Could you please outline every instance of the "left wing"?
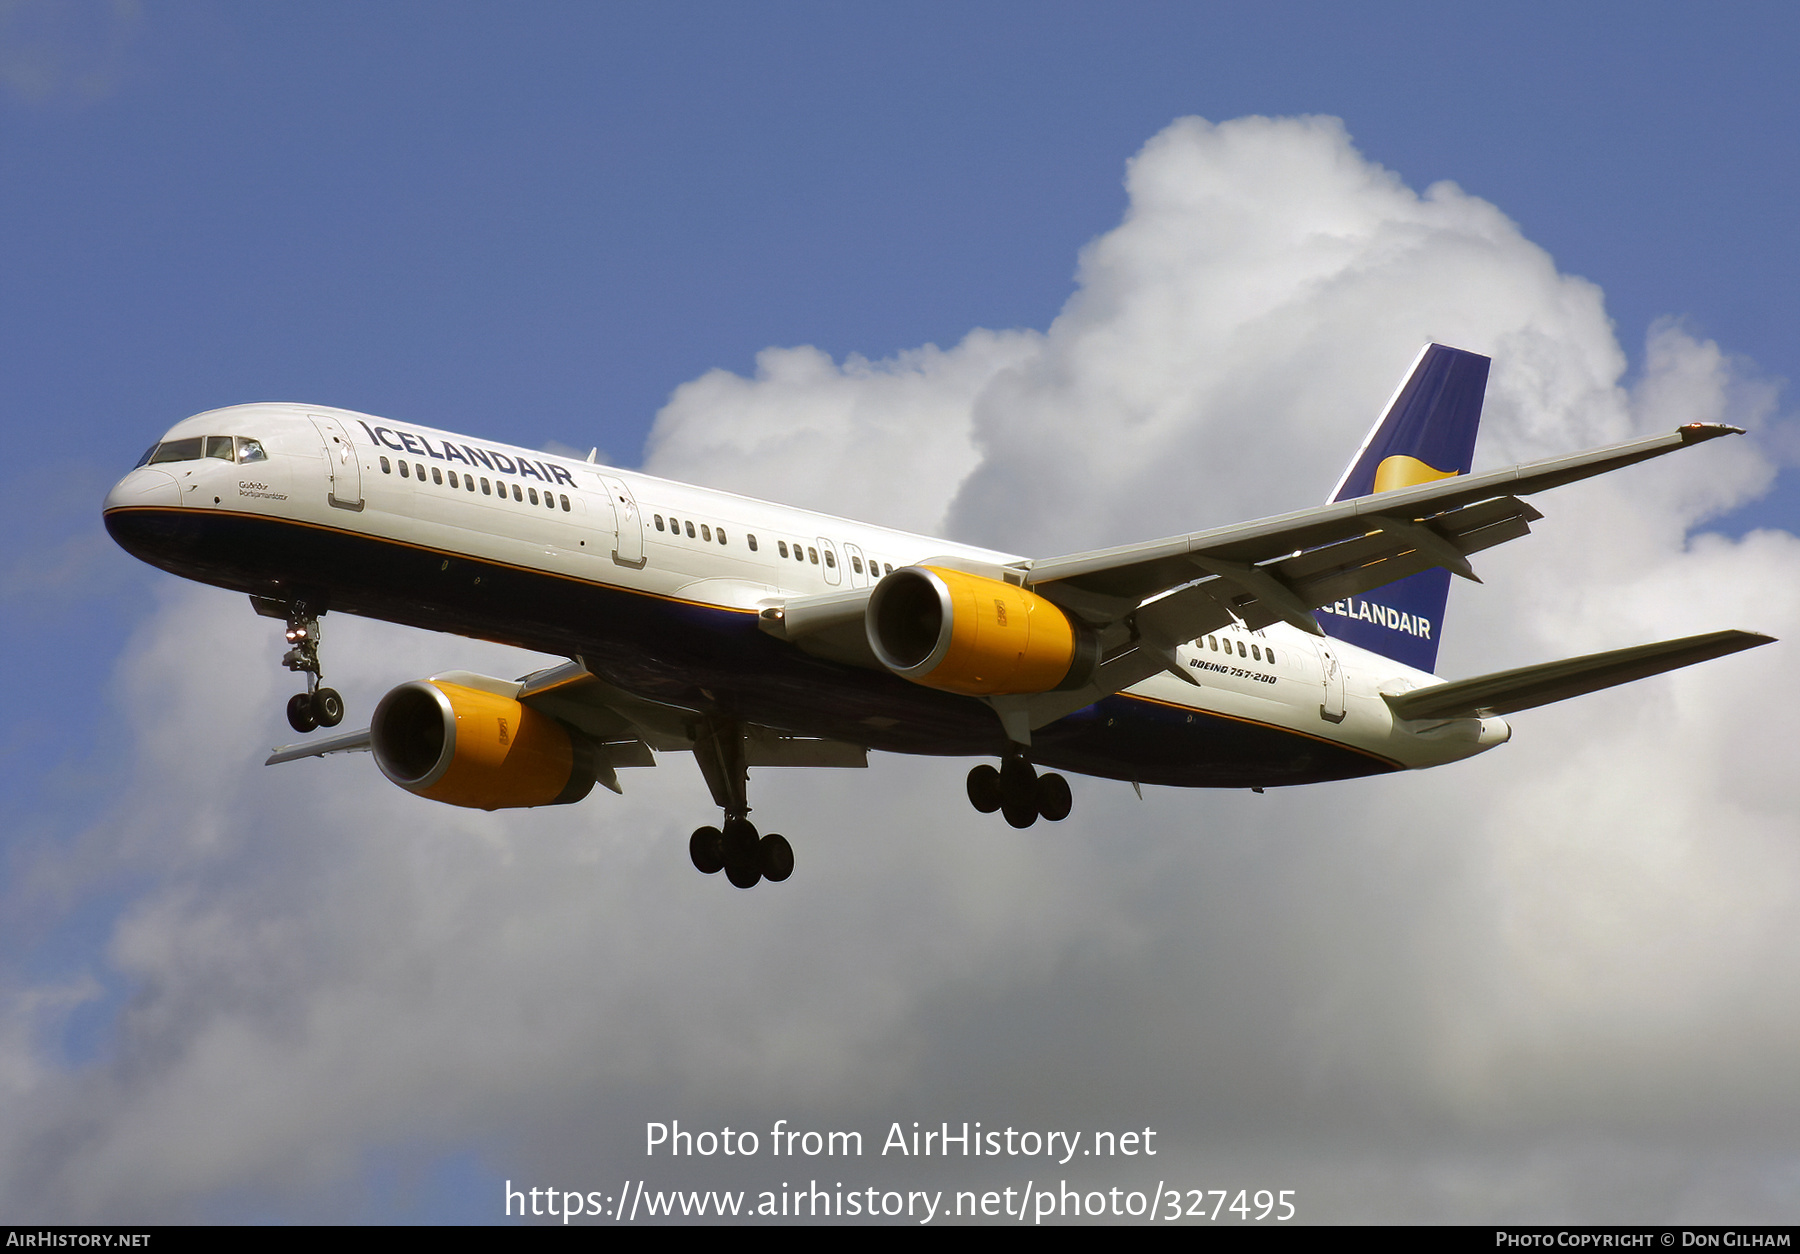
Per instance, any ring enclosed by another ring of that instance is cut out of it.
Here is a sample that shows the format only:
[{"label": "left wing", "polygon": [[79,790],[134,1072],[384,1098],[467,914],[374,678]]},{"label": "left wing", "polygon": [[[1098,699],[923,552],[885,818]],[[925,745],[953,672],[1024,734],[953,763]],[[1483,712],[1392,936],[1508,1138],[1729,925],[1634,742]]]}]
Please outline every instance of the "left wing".
[{"label": "left wing", "polygon": [[[726,730],[734,746],[730,759],[740,768],[755,766],[829,767],[867,767],[867,751],[862,745],[798,736],[757,724],[729,724],[729,729],[697,712],[632,696],[591,673],[581,659],[508,681],[456,670],[432,678],[508,697],[570,728],[594,748],[595,780],[615,792],[622,792],[615,772],[620,768],[656,766],[655,752],[693,751],[705,772]],[[374,747],[372,727],[277,748],[264,762],[271,765],[345,752],[368,751]]]}]

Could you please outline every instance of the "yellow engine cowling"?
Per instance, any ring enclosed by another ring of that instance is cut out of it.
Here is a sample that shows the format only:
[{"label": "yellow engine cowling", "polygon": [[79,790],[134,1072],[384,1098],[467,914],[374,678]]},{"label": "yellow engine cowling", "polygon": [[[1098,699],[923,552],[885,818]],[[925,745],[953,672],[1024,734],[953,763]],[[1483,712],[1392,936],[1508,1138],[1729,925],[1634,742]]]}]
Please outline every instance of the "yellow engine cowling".
[{"label": "yellow engine cowling", "polygon": [[391,690],[377,706],[371,725],[371,747],[378,766],[390,781],[420,796],[453,805],[489,810],[570,803],[586,797],[595,780],[591,748],[555,721],[504,696],[440,680],[412,681]]},{"label": "yellow engine cowling", "polygon": [[1021,695],[1079,686],[1091,674],[1096,658],[1092,639],[1051,602],[1017,585],[938,566],[905,567],[885,577],[872,593],[865,620],[869,644],[878,659],[891,671],[921,685],[968,695]]}]

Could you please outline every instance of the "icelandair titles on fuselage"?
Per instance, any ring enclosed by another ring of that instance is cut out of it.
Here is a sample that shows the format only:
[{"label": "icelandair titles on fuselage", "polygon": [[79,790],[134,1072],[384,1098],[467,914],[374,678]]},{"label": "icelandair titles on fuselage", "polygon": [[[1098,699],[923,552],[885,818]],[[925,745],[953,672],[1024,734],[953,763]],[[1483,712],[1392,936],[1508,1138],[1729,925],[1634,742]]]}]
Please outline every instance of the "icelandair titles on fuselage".
[{"label": "icelandair titles on fuselage", "polygon": [[1366,621],[1424,639],[1431,639],[1431,621],[1425,617],[1402,613],[1389,607],[1357,598],[1349,598],[1318,607],[1318,611],[1346,618]]},{"label": "icelandair titles on fuselage", "polygon": [[369,434],[371,441],[395,451],[442,461],[459,462],[472,466],[480,465],[494,472],[537,478],[547,483],[559,483],[572,487],[578,486],[569,472],[559,465],[518,458],[492,450],[440,441],[436,447],[423,436],[382,426],[372,427],[359,420],[358,424]]}]

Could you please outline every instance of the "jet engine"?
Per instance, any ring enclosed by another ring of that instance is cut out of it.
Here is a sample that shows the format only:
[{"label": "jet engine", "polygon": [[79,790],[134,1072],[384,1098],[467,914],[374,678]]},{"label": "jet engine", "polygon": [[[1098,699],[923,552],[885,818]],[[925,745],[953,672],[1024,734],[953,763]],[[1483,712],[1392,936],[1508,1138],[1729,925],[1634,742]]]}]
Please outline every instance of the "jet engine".
[{"label": "jet engine", "polygon": [[592,746],[559,723],[504,696],[440,680],[402,683],[379,702],[371,723],[371,752],[387,779],[419,796],[454,805],[488,810],[572,803],[586,796],[596,781]]},{"label": "jet engine", "polygon": [[1099,657],[1095,640],[1053,603],[1019,586],[978,575],[934,566],[901,568],[886,576],[871,594],[865,620],[868,642],[876,657],[891,671],[921,685],[967,695],[1015,695],[1078,687],[1090,676]]}]

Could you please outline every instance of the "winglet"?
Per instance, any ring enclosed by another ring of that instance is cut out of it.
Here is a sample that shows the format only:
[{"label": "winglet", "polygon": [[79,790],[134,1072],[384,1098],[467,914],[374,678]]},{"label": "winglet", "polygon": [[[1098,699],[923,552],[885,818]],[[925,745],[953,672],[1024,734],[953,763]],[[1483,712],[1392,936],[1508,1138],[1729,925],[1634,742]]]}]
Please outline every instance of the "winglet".
[{"label": "winglet", "polygon": [[1727,435],[1742,435],[1746,429],[1729,424],[1696,422],[1682,425],[1678,430],[1685,444],[1692,444]]}]

